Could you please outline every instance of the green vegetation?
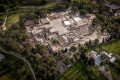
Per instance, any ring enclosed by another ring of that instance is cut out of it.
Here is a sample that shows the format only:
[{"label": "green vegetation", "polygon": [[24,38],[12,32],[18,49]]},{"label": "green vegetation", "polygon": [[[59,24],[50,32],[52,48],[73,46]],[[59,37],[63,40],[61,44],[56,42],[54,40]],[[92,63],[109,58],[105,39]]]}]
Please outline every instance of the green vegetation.
[{"label": "green vegetation", "polygon": [[5,61],[4,59],[1,63],[0,61],[0,80],[29,80],[27,79],[32,80],[33,80],[32,74],[27,64],[23,62],[23,61],[13,56],[4,54],[5,56]]},{"label": "green vegetation", "polygon": [[0,27],[3,23],[5,18],[5,15],[1,15],[3,16],[0,16]]},{"label": "green vegetation", "polygon": [[54,39],[53,39],[52,43],[53,41],[53,45],[54,45],[58,44],[58,40]]},{"label": "green vegetation", "polygon": [[114,80],[119,80],[120,78],[120,67],[118,63],[117,65],[111,66],[109,66],[111,73],[112,76]]},{"label": "green vegetation", "polygon": [[[0,34],[1,38],[0,39],[0,46],[5,49],[3,50],[16,52],[20,54],[21,54],[21,55],[26,57],[32,65],[34,71],[38,80],[41,79],[39,80],[43,79],[41,80],[46,80],[50,79],[51,80],[55,79],[58,72],[57,73],[56,60],[54,57],[52,57],[48,50],[44,45],[36,44],[34,49],[31,43],[30,43],[28,35],[25,32],[25,27],[24,23],[28,20],[32,20],[38,18],[36,14],[33,12],[30,13],[26,14],[22,16],[20,16],[19,22],[14,24],[9,28],[5,31],[1,31]],[[28,78],[31,76],[29,75],[26,77]],[[18,76],[16,75],[16,77],[20,77]],[[15,69],[16,71],[18,70],[16,69]],[[20,79],[15,79],[18,80]],[[31,79],[26,79],[29,80]],[[22,80],[24,80],[23,78]],[[33,23],[34,25],[34,22]]]},{"label": "green vegetation", "polygon": [[16,80],[11,78],[10,79],[11,75],[10,74],[6,74],[2,76],[0,76],[0,80]]},{"label": "green vegetation", "polygon": [[6,23],[6,26],[9,27],[13,24],[19,21],[19,19],[20,15],[24,15],[26,13],[24,12],[19,12],[21,13],[10,14],[12,15],[8,16]]},{"label": "green vegetation", "polygon": [[72,2],[76,1],[81,3],[82,2],[90,2],[90,0],[72,0]]},{"label": "green vegetation", "polygon": [[26,9],[39,9],[44,8],[45,9],[55,6],[55,5],[57,2],[52,3],[54,2],[50,2],[45,5],[37,5],[39,6],[31,5],[26,5],[20,6],[20,8],[21,10]]},{"label": "green vegetation", "polygon": [[72,47],[69,49],[69,51],[74,52],[78,49],[74,46],[70,46]]},{"label": "green vegetation", "polygon": [[120,0],[106,0],[112,3],[119,4],[120,4]]},{"label": "green vegetation", "polygon": [[7,10],[9,6],[9,12],[10,10],[14,11],[18,10],[19,6],[24,5],[45,5],[49,2],[45,0],[30,0],[32,1],[26,0],[0,0],[0,12],[4,12],[3,13],[7,11]]},{"label": "green vegetation", "polygon": [[44,0],[30,0],[32,1],[26,0],[20,0],[23,2],[20,4],[25,5],[45,5],[49,2],[48,1]]},{"label": "green vegetation", "polygon": [[115,63],[111,63],[110,61],[105,61],[100,64],[103,66],[104,66],[106,71],[110,72],[113,79],[114,80],[119,80],[120,78],[120,68],[119,63],[120,65],[120,60],[116,60],[118,61],[115,61]]},{"label": "green vegetation", "polygon": [[102,75],[98,73],[98,71],[96,67],[94,67],[87,65],[87,66],[80,61],[76,62],[78,63],[74,63],[76,64],[71,67],[66,71],[65,72],[61,77],[59,80],[104,80],[105,78],[104,79]]},{"label": "green vegetation", "polygon": [[102,46],[104,49],[110,52],[115,55],[118,54],[120,54],[120,40],[116,40],[109,43],[105,44],[102,45]]},{"label": "green vegetation", "polygon": [[45,5],[42,5],[41,8],[47,8],[45,9],[52,7],[56,5],[56,2],[51,2]]},{"label": "green vegetation", "polygon": [[[8,6],[9,6],[9,11],[19,11],[18,6],[24,5],[25,6],[27,5],[28,7],[32,5],[33,6],[39,5],[42,7],[38,10],[32,9],[35,11],[27,13],[29,14],[19,13],[11,14],[8,18],[6,25],[7,27],[11,27],[5,31],[1,31],[0,34],[0,46],[6,50],[9,51],[13,51],[18,53],[27,58],[30,62],[31,63],[35,73],[38,80],[53,80],[57,78],[59,74],[57,67],[57,60],[67,65],[73,63],[78,60],[79,60],[79,56],[83,62],[78,62],[64,73],[60,80],[70,80],[70,79],[74,80],[79,79],[88,80],[102,80],[106,79],[102,75],[98,73],[98,69],[96,67],[92,67],[95,65],[94,59],[92,58],[87,57],[85,54],[87,51],[93,47],[97,46],[99,42],[100,41],[96,40],[93,43],[90,39],[90,41],[85,43],[85,46],[79,45],[78,49],[79,48],[80,48],[78,53],[74,54],[72,59],[71,59],[62,53],[68,52],[67,51],[67,49],[62,51],[62,50],[58,52],[55,52],[51,54],[51,51],[46,47],[43,45],[37,44],[36,43],[34,49],[30,41],[28,36],[25,32],[25,27],[24,23],[28,20],[33,20],[33,26],[34,24],[34,23],[38,23],[37,20],[38,20],[38,16],[41,18],[46,17],[46,14],[55,11],[55,12],[64,11],[70,7],[70,5],[71,5],[74,12],[80,12],[80,15],[84,16],[86,13],[90,13],[96,14],[96,18],[94,19],[93,24],[96,28],[99,23],[102,29],[100,30],[102,31],[106,30],[111,33],[114,38],[116,38],[119,36],[120,30],[119,26],[120,18],[115,18],[111,17],[111,15],[109,11],[109,8],[100,3],[99,4],[100,0],[96,0],[96,4],[94,4],[90,1],[92,0],[72,0],[72,3],[68,0],[70,2],[65,1],[57,3],[57,4],[53,2],[49,3],[45,3],[47,2],[43,0],[30,0],[32,1],[26,0],[9,0],[10,2]],[[13,65],[9,68],[11,69],[10,73],[7,74],[2,76],[1,77],[0,79],[3,79],[12,75],[16,75],[15,79],[18,78],[24,80],[22,77],[25,75],[24,79],[25,78],[28,80],[29,80],[30,74],[26,74],[29,73],[27,66],[23,63],[20,61],[14,62],[14,60],[13,59],[14,64],[11,62],[8,63],[9,65]],[[0,5],[3,4],[0,7],[2,10],[1,12],[6,12],[7,8],[7,1],[0,0]],[[71,47],[70,51],[74,52],[78,50],[77,49],[76,47]],[[20,75],[19,76],[17,72],[19,69],[20,71]],[[0,67],[1,68],[0,70],[3,71],[4,71],[3,67]],[[26,70],[28,71],[23,73],[22,70]],[[25,69],[20,70],[23,66],[24,68]],[[9,69],[8,65],[7,68],[5,65],[6,69]],[[21,65],[17,64],[20,62],[21,62]],[[55,43],[58,41],[52,41]],[[12,69],[13,71],[15,73],[12,73]],[[25,16],[20,16],[20,15],[24,15]],[[15,67],[11,67],[14,66],[15,64]],[[6,60],[9,61],[11,60]],[[82,56],[81,54],[82,52]]]}]

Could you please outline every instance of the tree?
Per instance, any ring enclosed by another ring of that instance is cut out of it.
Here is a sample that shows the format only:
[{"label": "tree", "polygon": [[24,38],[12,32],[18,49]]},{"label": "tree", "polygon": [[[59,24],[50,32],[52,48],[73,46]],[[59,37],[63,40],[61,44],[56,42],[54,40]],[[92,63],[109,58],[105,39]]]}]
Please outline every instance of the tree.
[{"label": "tree", "polygon": [[90,58],[88,61],[89,66],[90,65],[94,65],[93,66],[95,65],[95,61],[94,58]]},{"label": "tree", "polygon": [[83,52],[80,56],[83,61],[86,57],[86,56]]},{"label": "tree", "polygon": [[71,52],[74,52],[78,49],[74,46],[73,46],[69,49]]},{"label": "tree", "polygon": [[71,63],[74,63],[74,58],[72,58],[70,59]]},{"label": "tree", "polygon": [[0,5],[0,12],[5,12],[6,8],[5,5],[1,4]]},{"label": "tree", "polygon": [[36,9],[34,13],[41,18],[45,18],[47,13],[47,10],[45,9],[37,9],[37,11]]},{"label": "tree", "polygon": [[33,79],[31,75],[27,75],[26,78],[26,80],[33,80]]},{"label": "tree", "polygon": [[30,38],[29,37],[27,34],[23,34],[22,37],[22,39],[20,40],[24,41]]},{"label": "tree", "polygon": [[55,39],[51,42],[53,42],[53,46],[54,45],[58,44],[58,40]]},{"label": "tree", "polygon": [[66,56],[64,56],[64,60],[63,61],[66,65],[70,64],[70,58],[69,58]]},{"label": "tree", "polygon": [[79,44],[79,51],[82,53],[86,53],[87,51],[87,47],[86,47],[83,45]]},{"label": "tree", "polygon": [[68,51],[66,47],[64,51],[66,53]]},{"label": "tree", "polygon": [[55,4],[57,5],[53,7],[53,10],[59,12],[59,11],[63,11],[66,10],[66,5],[62,4]]},{"label": "tree", "polygon": [[105,41],[103,37],[102,43],[105,43]]},{"label": "tree", "polygon": [[73,56],[76,61],[77,59],[78,61],[79,57],[78,53],[74,53],[74,54]]},{"label": "tree", "polygon": [[80,57],[83,61],[86,65],[88,62],[88,57],[84,54],[86,53],[82,53],[80,56]]},{"label": "tree", "polygon": [[31,12],[31,13],[26,14],[26,19],[31,20],[37,18],[37,15],[35,13]]},{"label": "tree", "polygon": [[85,42],[85,45],[89,48],[94,46],[94,44],[92,40],[89,40],[89,42]]},{"label": "tree", "polygon": [[49,62],[49,66],[55,66],[56,64],[56,60],[54,58],[50,58]]},{"label": "tree", "polygon": [[98,45],[99,44],[99,40],[97,39],[95,39],[95,45]]},{"label": "tree", "polygon": [[95,26],[98,24],[100,24],[100,20],[98,18],[94,18],[92,22],[92,25]]},{"label": "tree", "polygon": [[40,61],[42,58],[42,56],[38,53],[37,52],[34,56],[37,61]]},{"label": "tree", "polygon": [[41,0],[41,4],[44,5],[48,2],[45,0]]},{"label": "tree", "polygon": [[36,44],[35,47],[34,53],[41,53],[39,54],[44,55],[48,53],[49,53],[47,49],[44,45]]},{"label": "tree", "polygon": [[19,20],[20,18],[19,24],[21,27],[21,28],[25,30],[26,28],[24,24],[25,23],[27,19],[25,18],[22,17],[24,16],[20,16]]},{"label": "tree", "polygon": [[120,16],[118,16],[115,21],[119,23],[120,25]]},{"label": "tree", "polygon": [[78,8],[75,6],[73,6],[72,9],[73,12],[77,13],[78,12]]},{"label": "tree", "polygon": [[88,13],[85,9],[80,9],[80,15],[84,15],[83,16]]}]

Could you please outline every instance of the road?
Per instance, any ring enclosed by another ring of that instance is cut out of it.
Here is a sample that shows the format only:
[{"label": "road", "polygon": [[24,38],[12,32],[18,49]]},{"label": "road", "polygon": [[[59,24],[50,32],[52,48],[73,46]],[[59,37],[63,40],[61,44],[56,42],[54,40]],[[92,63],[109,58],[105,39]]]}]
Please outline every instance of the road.
[{"label": "road", "polygon": [[97,66],[98,66],[100,70],[108,79],[109,80],[113,80],[111,76],[108,74],[106,72],[104,68],[105,67],[100,66],[100,64],[102,61],[102,59],[100,55],[99,56],[95,54],[94,54],[93,58],[95,59],[95,62]]},{"label": "road", "polygon": [[105,67],[103,67],[99,65],[100,70],[108,79],[109,80],[113,80],[111,76],[107,74],[104,68]]},{"label": "road", "polygon": [[7,54],[15,56],[24,61],[29,67],[33,75],[34,79],[35,80],[36,80],[36,77],[34,72],[32,68],[30,63],[22,56],[17,53],[12,52],[10,51],[8,52],[4,50],[1,48],[0,49],[1,51]]}]

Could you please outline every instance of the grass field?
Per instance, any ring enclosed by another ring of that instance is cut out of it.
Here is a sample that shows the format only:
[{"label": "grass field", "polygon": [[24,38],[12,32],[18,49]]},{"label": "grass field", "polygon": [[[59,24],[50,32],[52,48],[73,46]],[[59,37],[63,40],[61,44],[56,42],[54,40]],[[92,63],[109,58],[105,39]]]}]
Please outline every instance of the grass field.
[{"label": "grass field", "polygon": [[6,26],[9,27],[14,23],[18,22],[19,20],[20,15],[24,15],[26,13],[23,12],[19,12],[21,13],[16,13],[9,16],[8,17],[6,22]]},{"label": "grass field", "polygon": [[5,55],[5,61],[4,59],[1,63],[0,61],[0,80],[34,80],[31,72],[27,64],[25,63],[21,60],[13,56],[7,55]]},{"label": "grass field", "polygon": [[85,72],[84,69],[83,65],[82,64],[82,63],[77,62],[77,63],[64,73],[64,75],[58,80],[77,80],[75,79],[80,78],[81,80],[84,79],[82,80],[87,80],[88,78],[88,77]]},{"label": "grass field", "polygon": [[[98,71],[98,69],[94,67],[87,65],[87,66],[80,61],[77,62],[77,63],[66,71],[65,72],[61,77],[59,80],[92,80],[93,79],[96,80],[104,80],[104,75],[103,77],[100,73],[99,75],[97,69]],[[91,76],[93,78],[91,79]]]},{"label": "grass field", "polygon": [[116,40],[109,43],[101,45],[103,46],[101,47],[108,51],[112,53],[113,55],[120,54],[120,40]]}]

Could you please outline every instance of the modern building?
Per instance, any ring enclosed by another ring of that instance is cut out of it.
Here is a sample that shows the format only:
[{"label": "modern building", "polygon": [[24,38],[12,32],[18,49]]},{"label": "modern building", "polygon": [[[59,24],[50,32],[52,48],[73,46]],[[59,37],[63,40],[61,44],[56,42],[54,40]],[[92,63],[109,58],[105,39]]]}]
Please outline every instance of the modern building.
[{"label": "modern building", "polygon": [[110,60],[110,62],[114,63],[117,59],[114,57],[113,56]]},{"label": "modern building", "polygon": [[64,21],[65,26],[68,26],[72,24],[68,21]]}]

